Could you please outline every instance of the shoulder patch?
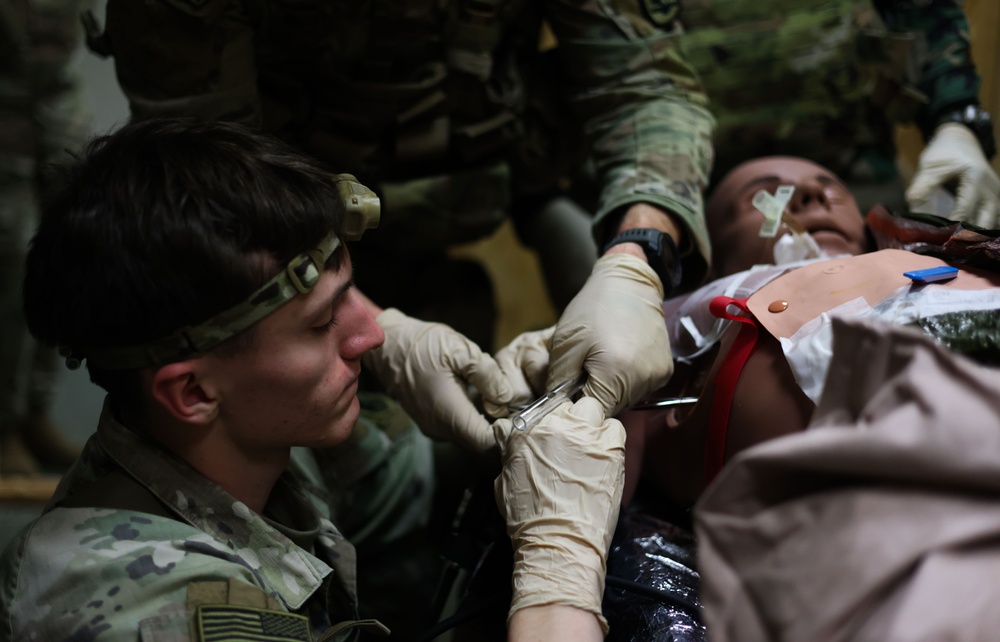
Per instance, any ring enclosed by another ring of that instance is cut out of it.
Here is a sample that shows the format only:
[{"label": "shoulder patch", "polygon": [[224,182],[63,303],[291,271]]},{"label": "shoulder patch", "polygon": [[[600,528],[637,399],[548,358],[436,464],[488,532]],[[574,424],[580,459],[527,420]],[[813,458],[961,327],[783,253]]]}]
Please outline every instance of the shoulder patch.
[{"label": "shoulder patch", "polygon": [[660,27],[670,27],[674,21],[678,19],[681,13],[681,0],[642,0],[643,6],[648,17],[652,23]]},{"label": "shoulder patch", "polygon": [[232,605],[204,605],[197,608],[197,641],[202,642],[227,642],[241,640],[258,640],[264,642],[311,642],[308,619],[304,616],[292,613]]}]

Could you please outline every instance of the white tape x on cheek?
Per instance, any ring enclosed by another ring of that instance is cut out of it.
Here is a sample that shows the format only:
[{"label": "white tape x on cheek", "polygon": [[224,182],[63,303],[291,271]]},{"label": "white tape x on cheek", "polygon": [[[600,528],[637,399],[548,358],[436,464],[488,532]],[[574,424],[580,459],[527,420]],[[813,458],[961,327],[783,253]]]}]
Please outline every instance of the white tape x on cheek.
[{"label": "white tape x on cheek", "polygon": [[752,200],[752,205],[765,216],[759,232],[759,237],[770,238],[775,237],[782,221],[786,222],[793,232],[781,237],[775,244],[773,250],[774,264],[781,265],[802,260],[825,257],[824,253],[813,238],[799,226],[794,224],[789,216],[785,216],[785,207],[794,192],[794,185],[779,185],[773,195],[762,189],[755,193]]},{"label": "white tape x on cheek", "polygon": [[794,191],[794,185],[779,185],[773,195],[762,189],[756,192],[752,199],[752,205],[764,215],[764,221],[759,231],[759,236],[763,238],[771,238],[775,237],[780,226],[784,210]]}]

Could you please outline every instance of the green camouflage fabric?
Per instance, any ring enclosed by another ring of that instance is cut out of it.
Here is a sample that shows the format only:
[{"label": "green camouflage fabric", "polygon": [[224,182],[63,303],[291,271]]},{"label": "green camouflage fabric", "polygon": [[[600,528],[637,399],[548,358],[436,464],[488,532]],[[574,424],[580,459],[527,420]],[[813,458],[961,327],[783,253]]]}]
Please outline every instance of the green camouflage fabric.
[{"label": "green camouflage fabric", "polygon": [[738,0],[685,0],[682,20],[685,29],[684,54],[702,78],[718,123],[715,131],[716,159],[712,177],[721,177],[737,164],[751,158],[773,154],[804,156],[830,168],[851,184],[897,182],[892,124],[916,120],[928,135],[936,118],[949,108],[977,102],[979,80],[970,57],[967,21],[960,6],[952,0],[770,0],[761,3]]},{"label": "green camouflage fabric", "polygon": [[[266,593],[271,610],[306,615],[314,637],[339,622],[357,619],[355,550],[320,509],[325,501],[309,496],[295,471],[286,472],[277,482],[265,512],[273,517],[259,516],[181,461],[115,421],[107,400],[96,432],[79,461],[62,481],[49,507],[11,542],[0,561],[0,638],[15,640],[194,640],[190,586],[232,579]],[[125,491],[132,487],[155,498],[148,510],[130,510],[139,501]],[[358,627],[347,629],[332,640],[354,639]],[[111,488],[93,500],[94,489],[111,480]],[[126,506],[100,506],[117,502]]]},{"label": "green camouflage fabric", "polygon": [[[553,188],[562,164],[559,127],[572,120],[574,135],[582,127],[600,188],[597,221],[624,206],[644,200],[676,212],[689,228],[696,250],[685,270],[697,275],[710,255],[702,214],[702,195],[711,161],[711,117],[698,81],[680,56],[677,23],[654,26],[641,0],[404,0],[298,0],[150,0],[109,0],[104,34],[93,29],[89,41],[94,51],[115,56],[116,72],[135,119],[179,115],[256,123],[328,163],[334,170],[354,172],[383,196],[384,226],[364,244],[383,243],[411,255],[485,237],[504,219],[509,203],[528,186],[540,192]],[[544,17],[559,40],[554,74],[540,77],[539,32]],[[554,132],[536,125],[555,122]],[[548,117],[535,110],[544,101]]]},{"label": "green camouflage fabric", "polygon": [[[273,519],[253,514],[213,484],[114,420],[107,401],[97,430],[80,461],[63,482],[43,516],[21,534],[0,559],[0,575],[13,580],[0,586],[0,639],[21,639],[34,633],[44,640],[78,639],[75,635],[97,640],[136,639],[136,629],[158,640],[194,640],[192,588],[219,581],[237,582],[245,594],[256,588],[267,609],[306,614],[315,633],[336,622],[356,620],[358,584],[367,590],[370,614],[389,620],[410,615],[399,604],[423,604],[413,596],[418,587],[437,580],[437,565],[422,569],[419,577],[401,570],[399,561],[412,556],[411,541],[425,533],[436,486],[432,444],[397,403],[381,393],[360,393],[361,415],[349,441],[337,447],[321,450],[294,447],[288,473],[280,479],[267,510]],[[127,475],[126,484],[139,484],[153,491],[154,502],[138,505],[114,488],[115,499],[100,498],[96,505],[125,504],[106,508],[85,506],[98,490],[123,485],[119,473]],[[396,559],[396,566],[357,576],[354,559]],[[50,563],[50,550],[64,551],[55,565]],[[352,639],[350,628],[332,640]]]},{"label": "green camouflage fabric", "polygon": [[78,15],[91,4],[89,0],[4,0],[0,5],[0,432],[14,428],[27,410],[45,410],[50,402],[57,363],[55,352],[35,345],[28,333],[20,308],[20,286],[23,262],[30,237],[38,217],[39,197],[45,190],[44,178],[39,171],[44,164],[56,161],[68,150],[76,150],[90,132],[89,110],[82,91],[79,73],[71,61],[82,36]]},{"label": "green camouflage fabric", "polygon": [[960,0],[880,0],[876,3],[890,33],[909,34],[917,40],[916,55],[913,65],[917,68],[914,81],[917,89],[927,101],[914,117],[926,137],[931,136],[939,118],[946,113],[964,105],[979,103],[980,79],[972,60],[969,25]]}]

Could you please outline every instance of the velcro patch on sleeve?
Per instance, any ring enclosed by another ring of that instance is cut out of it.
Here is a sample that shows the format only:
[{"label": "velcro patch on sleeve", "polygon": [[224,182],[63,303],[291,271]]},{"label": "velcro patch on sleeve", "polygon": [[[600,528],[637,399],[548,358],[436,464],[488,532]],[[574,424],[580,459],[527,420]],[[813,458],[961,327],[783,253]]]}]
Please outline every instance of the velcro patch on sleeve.
[{"label": "velcro patch on sleeve", "polygon": [[197,608],[197,633],[199,642],[234,642],[239,641],[282,642],[311,642],[311,636],[307,617],[296,614],[234,605],[204,605]]}]

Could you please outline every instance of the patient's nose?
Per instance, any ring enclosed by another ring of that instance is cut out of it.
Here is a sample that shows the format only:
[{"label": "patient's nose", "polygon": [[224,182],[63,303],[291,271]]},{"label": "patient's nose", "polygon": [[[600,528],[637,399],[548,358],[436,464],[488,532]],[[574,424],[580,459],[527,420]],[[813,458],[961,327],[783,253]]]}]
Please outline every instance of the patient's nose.
[{"label": "patient's nose", "polygon": [[824,190],[824,186],[816,180],[806,180],[801,182],[795,186],[795,190],[788,205],[788,211],[794,214],[816,207],[829,208],[830,204],[829,199]]}]

